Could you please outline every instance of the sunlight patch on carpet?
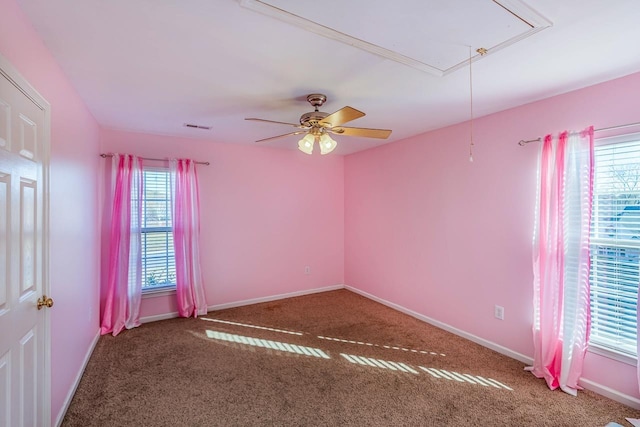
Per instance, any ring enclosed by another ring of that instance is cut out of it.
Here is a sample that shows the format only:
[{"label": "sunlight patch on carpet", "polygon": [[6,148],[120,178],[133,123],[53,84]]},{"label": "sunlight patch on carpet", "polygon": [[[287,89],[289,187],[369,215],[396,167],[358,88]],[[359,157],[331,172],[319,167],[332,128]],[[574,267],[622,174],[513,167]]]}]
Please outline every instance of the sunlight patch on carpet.
[{"label": "sunlight patch on carpet", "polygon": [[262,339],[215,331],[207,330],[206,334],[209,338],[217,340],[264,348],[307,356],[315,357],[319,358],[330,359],[328,355],[320,349],[292,344],[269,340]]},{"label": "sunlight patch on carpet", "polygon": [[[513,391],[513,389],[502,383],[496,380],[468,374],[462,374],[455,372],[442,369],[428,368],[422,366],[418,366],[419,369],[429,374],[435,378],[458,382],[478,385],[486,387],[492,387],[500,389],[504,389]],[[401,362],[396,362],[349,354],[340,353],[341,356],[350,363],[355,364],[394,371],[397,371],[419,375],[419,372],[409,365]]]},{"label": "sunlight patch on carpet", "polygon": [[304,335],[302,332],[290,331],[261,326],[254,325],[229,321],[218,319],[214,319],[210,318],[200,317],[201,320],[205,320],[207,321],[220,323],[244,327],[257,329],[270,331],[300,336]]},{"label": "sunlight patch on carpet", "polygon": [[455,372],[444,370],[443,369],[427,368],[420,366],[418,367],[435,378],[468,383],[488,387],[490,386],[501,389],[513,390],[513,389],[502,383],[493,379],[489,378],[488,379],[480,376],[475,376],[468,374],[462,374]]},{"label": "sunlight patch on carpet", "polygon": [[351,340],[344,339],[331,337],[321,336],[316,337],[320,339],[339,342],[360,345],[376,347],[395,350],[415,353],[432,355],[445,357],[445,354],[431,351],[412,349],[396,346],[374,344],[366,342]]},{"label": "sunlight patch on carpet", "polygon": [[372,358],[367,357],[341,353],[340,355],[344,358],[351,363],[356,364],[390,370],[395,371],[399,371],[407,373],[419,374],[420,373],[405,363],[388,361]]}]

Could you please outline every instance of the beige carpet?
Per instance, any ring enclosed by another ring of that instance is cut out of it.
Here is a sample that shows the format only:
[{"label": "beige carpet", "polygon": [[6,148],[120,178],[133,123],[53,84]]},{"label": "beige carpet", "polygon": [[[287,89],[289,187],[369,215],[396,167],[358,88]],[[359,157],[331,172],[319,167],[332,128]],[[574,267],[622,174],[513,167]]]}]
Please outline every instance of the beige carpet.
[{"label": "beige carpet", "polygon": [[114,337],[101,337],[63,422],[63,426],[586,426],[604,426],[612,420],[629,427],[624,417],[640,418],[640,412],[587,391],[573,397],[559,391],[549,391],[544,382],[523,371],[523,364],[362,297],[346,289],[214,312],[200,319],[174,319],[147,324]]}]

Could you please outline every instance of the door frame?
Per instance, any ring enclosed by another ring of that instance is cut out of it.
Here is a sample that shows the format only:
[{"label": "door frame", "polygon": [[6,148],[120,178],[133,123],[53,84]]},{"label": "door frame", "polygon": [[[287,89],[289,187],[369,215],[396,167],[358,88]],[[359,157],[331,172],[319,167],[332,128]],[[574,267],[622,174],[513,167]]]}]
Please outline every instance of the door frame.
[{"label": "door frame", "polygon": [[[42,140],[42,145],[40,153],[42,172],[42,255],[42,293],[50,296],[50,268],[49,261],[50,251],[49,222],[50,212],[49,208],[50,184],[50,148],[51,126],[51,105],[20,73],[0,52],[0,75],[7,79],[12,83],[44,112],[44,122]],[[44,414],[43,427],[49,427],[51,422],[51,351],[50,310],[43,310],[44,359],[44,372],[39,373],[42,388],[41,392],[43,405],[42,412]]]}]

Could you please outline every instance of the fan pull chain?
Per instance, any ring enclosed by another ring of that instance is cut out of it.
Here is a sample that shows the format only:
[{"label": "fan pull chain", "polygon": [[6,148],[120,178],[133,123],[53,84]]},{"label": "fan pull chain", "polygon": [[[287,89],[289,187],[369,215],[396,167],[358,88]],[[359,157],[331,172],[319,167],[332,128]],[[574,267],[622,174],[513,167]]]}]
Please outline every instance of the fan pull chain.
[{"label": "fan pull chain", "polygon": [[474,145],[473,136],[473,90],[472,67],[472,48],[473,47],[469,46],[469,73],[470,95],[470,134],[469,157],[469,161],[473,163],[473,149]]},{"label": "fan pull chain", "polygon": [[[469,161],[473,163],[473,149],[474,145],[473,134],[473,123],[474,119],[473,110],[473,89],[472,60],[472,48],[473,47],[469,46],[469,75],[470,97],[470,134],[469,157]],[[475,51],[482,56],[487,55],[488,50],[484,48],[479,48]]]}]

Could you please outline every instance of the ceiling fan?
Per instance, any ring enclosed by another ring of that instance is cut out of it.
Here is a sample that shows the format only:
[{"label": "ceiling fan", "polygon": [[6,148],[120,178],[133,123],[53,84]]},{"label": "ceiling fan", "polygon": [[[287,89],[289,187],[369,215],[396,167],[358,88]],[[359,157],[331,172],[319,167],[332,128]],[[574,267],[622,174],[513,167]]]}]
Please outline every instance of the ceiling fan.
[{"label": "ceiling fan", "polygon": [[366,128],[346,127],[341,125],[366,115],[365,113],[348,106],[342,108],[330,114],[318,110],[323,105],[327,98],[322,94],[311,94],[307,96],[307,101],[314,107],[314,111],[303,114],[299,120],[300,124],[291,123],[255,118],[244,118],[248,120],[280,124],[292,126],[300,130],[272,137],[261,139],[255,142],[262,142],[293,135],[306,134],[298,143],[299,150],[307,154],[312,154],[315,141],[319,144],[321,154],[326,154],[334,150],[338,144],[331,138],[329,134],[385,139],[391,134],[392,130]]}]

